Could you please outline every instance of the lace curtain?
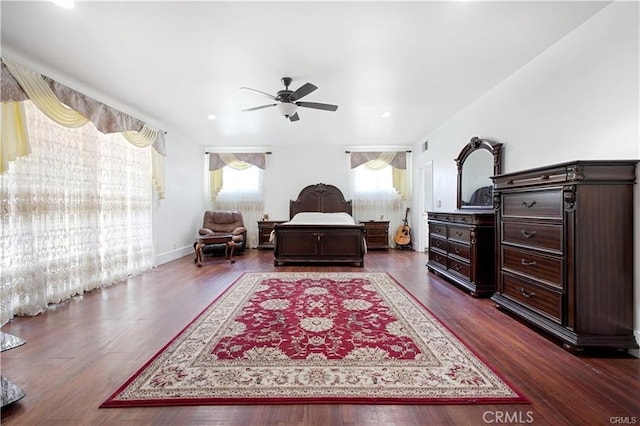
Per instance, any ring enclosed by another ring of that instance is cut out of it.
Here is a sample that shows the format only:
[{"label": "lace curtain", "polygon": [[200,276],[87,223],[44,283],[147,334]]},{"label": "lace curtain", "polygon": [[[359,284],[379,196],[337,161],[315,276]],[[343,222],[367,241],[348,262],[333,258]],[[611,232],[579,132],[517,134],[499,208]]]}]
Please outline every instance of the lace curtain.
[{"label": "lace curtain", "polygon": [[396,228],[402,224],[402,220],[404,211],[402,198],[394,189],[391,183],[392,177],[392,169],[388,166],[382,170],[368,170],[363,166],[351,170],[351,190],[353,201],[353,206],[354,216],[358,221],[379,220],[385,220],[390,221],[390,236],[389,244],[393,245],[393,236]]},{"label": "lace curtain", "polygon": [[390,221],[389,245],[393,245],[394,232],[402,223],[404,215],[403,199],[407,196],[406,175],[406,152],[352,152],[350,156],[351,173],[350,177],[353,202],[354,217],[359,221],[376,220],[385,220]]},{"label": "lace curtain", "polygon": [[25,101],[27,126],[32,152],[30,156],[18,158],[0,178],[0,320],[3,325],[16,315],[34,315],[45,310],[48,304],[57,303],[84,292],[125,279],[129,275],[150,269],[153,265],[151,159],[148,148],[138,148],[126,141],[121,134],[102,134],[91,123],[78,129],[66,128],[51,121],[30,102]]},{"label": "lace curtain", "polygon": [[396,152],[393,151],[389,152],[354,152],[350,153],[350,168],[354,169],[361,166],[371,170],[380,170],[391,165],[392,171],[391,183],[393,187],[402,199],[406,199],[408,194],[407,177],[407,153],[400,151]]},{"label": "lace curtain", "polygon": [[242,213],[244,224],[247,229],[248,247],[257,247],[258,243],[258,234],[257,221],[262,219],[264,210],[263,195],[263,172],[255,166],[245,170],[235,170],[229,167],[225,167],[222,171],[225,182],[235,182],[231,185],[223,186],[219,193],[212,202],[212,210],[221,210],[238,211]]},{"label": "lace curtain", "polygon": [[165,132],[151,128],[148,124],[112,108],[57,82],[7,58],[0,58],[2,84],[0,90],[3,123],[0,142],[0,174],[5,171],[9,162],[29,154],[28,134],[21,132],[24,120],[20,113],[19,105],[21,101],[30,100],[46,115],[55,122],[66,127],[82,127],[90,120],[101,133],[120,133],[132,144],[139,147],[153,146],[152,178],[154,183],[154,188],[159,199],[164,199],[165,176],[164,171],[164,158],[166,151],[164,136]]}]

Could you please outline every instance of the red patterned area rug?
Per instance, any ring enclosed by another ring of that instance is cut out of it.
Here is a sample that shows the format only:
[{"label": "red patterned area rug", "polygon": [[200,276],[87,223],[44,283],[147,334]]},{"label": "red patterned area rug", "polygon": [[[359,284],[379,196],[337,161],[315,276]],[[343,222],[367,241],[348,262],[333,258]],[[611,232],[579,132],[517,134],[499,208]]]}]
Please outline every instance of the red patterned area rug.
[{"label": "red patterned area rug", "polygon": [[529,402],[457,338],[419,302],[386,273],[245,273],[100,406],[105,407],[235,404],[330,403],[387,404],[441,404],[524,403]]}]

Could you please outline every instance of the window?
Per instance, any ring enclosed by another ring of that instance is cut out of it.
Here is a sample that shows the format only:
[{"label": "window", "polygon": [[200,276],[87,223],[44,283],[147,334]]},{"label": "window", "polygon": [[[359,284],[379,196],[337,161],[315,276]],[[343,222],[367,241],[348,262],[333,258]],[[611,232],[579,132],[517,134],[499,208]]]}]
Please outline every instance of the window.
[{"label": "window", "polygon": [[380,153],[374,152],[370,153],[361,152],[352,154],[350,159],[351,167],[351,189],[353,198],[354,216],[358,221],[382,220],[390,222],[390,226],[393,230],[400,224],[401,214],[403,210],[403,193],[406,176],[405,153],[388,152]]},{"label": "window", "polygon": [[264,213],[263,192],[263,170],[257,166],[234,162],[233,163],[209,172],[211,177],[211,209],[216,210],[238,211],[242,213],[244,224],[248,231],[248,247],[256,247],[258,243],[257,238],[257,221],[261,219]]},{"label": "window", "polygon": [[381,169],[370,169],[366,164],[352,169],[353,188],[354,194],[365,196],[369,195],[390,194],[397,194],[397,193],[393,186],[393,180],[392,167],[388,165]]},{"label": "window", "polygon": [[229,166],[222,167],[222,187],[217,197],[236,196],[262,198],[261,179],[262,172],[258,167],[252,166],[242,170],[235,169]]},{"label": "window", "polygon": [[103,134],[90,123],[78,128],[64,127],[51,120],[28,100],[25,106],[32,153],[11,163],[10,169],[0,176],[0,197],[3,213],[0,217],[0,265],[2,288],[0,295],[1,324],[7,323],[14,315],[34,315],[46,309],[49,305],[126,278],[130,275],[151,269],[153,262],[151,160],[150,149],[141,149],[131,144],[120,134]]}]

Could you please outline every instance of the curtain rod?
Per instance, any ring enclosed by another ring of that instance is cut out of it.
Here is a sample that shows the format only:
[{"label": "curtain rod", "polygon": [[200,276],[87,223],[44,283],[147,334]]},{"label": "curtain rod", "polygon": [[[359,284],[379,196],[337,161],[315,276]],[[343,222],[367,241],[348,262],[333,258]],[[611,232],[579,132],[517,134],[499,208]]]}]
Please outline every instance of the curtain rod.
[{"label": "curtain rod", "polygon": [[[345,153],[349,154],[353,151],[346,150]],[[412,153],[412,151],[411,150],[407,150],[404,152],[408,153]],[[394,152],[392,151],[381,151],[384,152]],[[355,151],[357,152],[361,152],[361,151]],[[363,152],[365,151],[362,151],[362,153]]]},{"label": "curtain rod", "polygon": [[[223,152],[211,152],[205,151],[205,154],[219,154]],[[270,155],[273,153],[269,151],[265,152],[264,153],[264,154],[269,155]]]}]

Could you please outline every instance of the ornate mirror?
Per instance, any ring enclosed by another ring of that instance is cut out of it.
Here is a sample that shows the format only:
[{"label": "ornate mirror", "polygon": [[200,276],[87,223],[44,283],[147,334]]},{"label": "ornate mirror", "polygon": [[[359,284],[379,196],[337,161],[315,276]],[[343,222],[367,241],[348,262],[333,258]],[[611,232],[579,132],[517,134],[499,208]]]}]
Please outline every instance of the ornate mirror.
[{"label": "ornate mirror", "polygon": [[468,144],[464,146],[459,155],[455,160],[457,165],[457,209],[493,209],[493,188],[491,176],[502,173],[502,143],[495,142],[473,136]]}]

